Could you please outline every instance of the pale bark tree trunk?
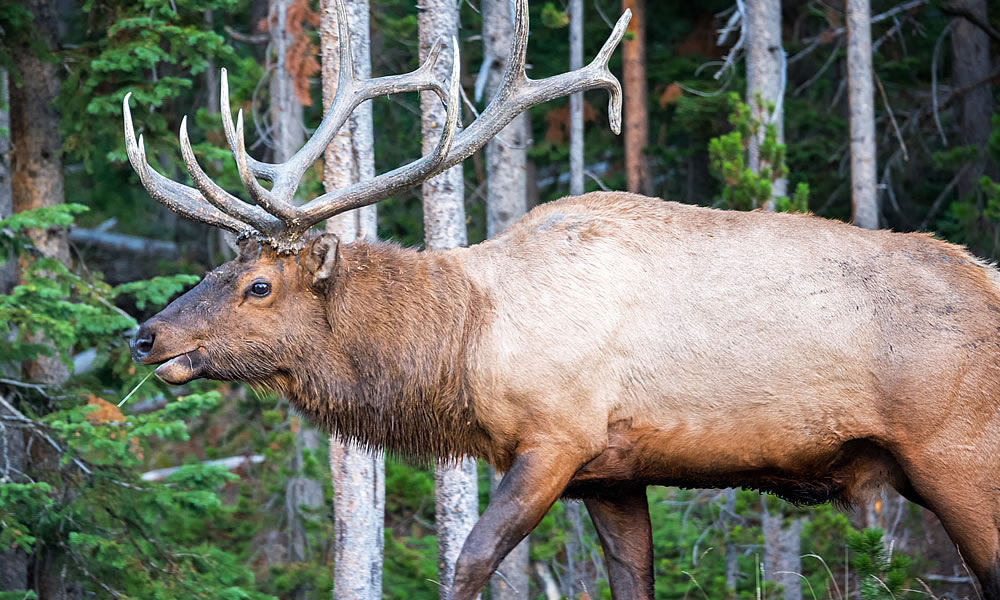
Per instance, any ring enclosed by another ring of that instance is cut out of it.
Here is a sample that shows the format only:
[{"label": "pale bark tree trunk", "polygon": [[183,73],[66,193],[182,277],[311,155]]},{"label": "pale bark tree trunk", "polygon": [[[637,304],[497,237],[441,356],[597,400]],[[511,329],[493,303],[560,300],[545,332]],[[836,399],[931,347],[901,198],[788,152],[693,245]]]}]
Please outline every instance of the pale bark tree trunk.
[{"label": "pale bark tree trunk", "polygon": [[[987,159],[985,149],[990,135],[993,112],[993,87],[988,83],[976,87],[959,99],[957,107],[961,137],[960,144],[976,147],[980,153],[972,164],[959,179],[957,187],[959,195],[963,197],[973,193],[978,187],[979,179],[985,174]],[[954,89],[960,89],[988,78],[991,71],[990,38],[980,27],[963,17],[954,17],[951,34],[952,54],[952,84]],[[952,6],[979,19],[988,24],[987,0],[957,0]]]},{"label": "pale bark tree trunk", "polygon": [[[526,149],[530,135],[530,123],[527,112],[519,115],[488,143],[486,148],[487,178],[487,238],[493,238],[521,218],[527,212],[526,171]],[[513,26],[509,2],[503,1],[481,2],[483,23],[484,67],[489,70],[486,89],[490,98],[499,85],[508,55]],[[527,600],[530,575],[530,537],[526,537],[502,562],[491,580],[491,599],[496,600]],[[502,477],[491,468],[491,496]]]},{"label": "pale bark tree trunk", "polygon": [[[292,41],[287,22],[287,13],[291,0],[272,0],[269,4],[268,28],[271,69],[269,83],[269,107],[270,139],[276,163],[287,161],[304,143],[303,110],[295,92],[291,74],[286,67],[285,59]],[[286,560],[293,563],[304,562],[309,559],[309,542],[305,525],[310,515],[324,504],[323,486],[320,481],[304,476],[305,452],[315,453],[320,449],[322,436],[318,431],[300,419],[300,426],[295,439],[295,453],[291,467],[294,474],[286,483],[286,512],[288,527],[288,552]],[[311,589],[297,589],[293,596],[300,600],[310,597]]]},{"label": "pale bark tree trunk", "polygon": [[648,162],[644,151],[649,142],[648,96],[646,75],[645,26],[645,0],[622,0],[622,8],[632,10],[632,17],[628,26],[629,33],[622,42],[623,70],[625,164],[626,176],[626,188],[631,192],[652,195],[652,188],[648,170]]},{"label": "pale bark tree trunk", "polygon": [[[527,210],[527,167],[526,150],[530,137],[530,122],[528,112],[519,115],[488,143],[486,148],[487,176],[487,237],[493,237],[521,218]],[[510,3],[505,1],[482,2],[484,58],[488,65],[487,93],[491,97],[499,84],[508,55],[510,41],[513,31],[512,17],[509,10]],[[527,570],[528,566],[526,562],[523,567]]]},{"label": "pale bark tree trunk", "polygon": [[[438,577],[441,600],[450,600],[456,562],[462,547],[478,516],[477,467],[475,459],[467,458],[455,463],[438,463],[435,469],[435,522],[438,545]],[[462,166],[457,165],[424,183],[422,187],[425,244],[428,251],[468,245],[464,205],[464,184]],[[422,62],[436,40],[445,40],[446,46],[436,66],[436,75],[439,81],[447,81],[451,72],[451,43],[458,36],[459,6],[452,0],[423,0],[418,9],[419,57]],[[425,155],[432,152],[440,136],[446,117],[445,107],[435,93],[425,91],[421,96],[422,132],[422,150]]]},{"label": "pale bark tree trunk", "polygon": [[877,229],[879,225],[879,206],[876,183],[876,152],[873,75],[870,21],[870,0],[846,0],[846,9],[848,92],[849,110],[853,221],[855,225],[868,229]]},{"label": "pale bark tree trunk", "polygon": [[[578,195],[583,194],[585,189],[584,175],[584,116],[583,93],[570,95],[569,132],[570,195]],[[583,6],[583,0],[570,0],[568,9],[570,22],[569,21],[570,70],[575,70],[583,67],[583,25],[584,21]]]},{"label": "pale bark tree trunk", "polygon": [[[384,454],[367,452],[334,436],[330,443],[330,460],[334,491],[335,533],[334,564],[334,598],[341,600],[379,600],[381,596],[382,564],[384,540]],[[374,177],[373,134],[371,103],[365,103],[356,109],[326,150],[324,157],[324,183],[327,190],[341,189],[351,183]],[[321,7],[321,26],[323,100],[325,110],[334,98],[339,67],[337,55],[338,38],[336,9],[333,0],[323,0]],[[360,77],[370,77],[369,8],[367,0],[350,0],[346,3],[356,70]],[[338,234],[342,243],[376,238],[376,213],[374,205],[346,213],[328,221],[326,230]]]},{"label": "pale bark tree trunk", "polygon": [[[784,143],[783,128],[784,58],[781,40],[781,0],[756,0],[745,4],[747,100],[753,118],[762,124],[757,133],[751,140],[748,150],[748,166],[755,172],[759,172],[762,166],[759,147],[765,138],[765,123],[775,123],[778,144]],[[774,210],[775,198],[786,195],[787,183],[785,177],[773,181],[771,199],[764,204],[764,210]],[[769,109],[770,104],[774,106],[773,110]]]},{"label": "pale bark tree trunk", "polygon": [[269,107],[270,137],[276,162],[281,162],[292,156],[304,143],[303,108],[295,93],[293,78],[286,65],[286,56],[293,42],[293,37],[288,28],[287,11],[293,0],[269,0],[269,55],[268,60],[270,69],[269,90],[270,102]]},{"label": "pale bark tree trunk", "polygon": [[802,518],[785,519],[782,510],[769,511],[766,505],[766,500],[762,497],[762,531],[765,542],[764,551],[764,579],[775,583],[783,588],[782,596],[783,600],[802,600],[802,592],[801,579],[798,575],[801,571],[801,540]]},{"label": "pale bark tree trunk", "polygon": [[724,521],[726,529],[726,548],[725,559],[726,563],[725,574],[725,582],[728,598],[736,598],[736,589],[739,579],[738,548],[731,538],[731,527],[736,505],[736,488],[727,488],[724,490],[726,515]]}]

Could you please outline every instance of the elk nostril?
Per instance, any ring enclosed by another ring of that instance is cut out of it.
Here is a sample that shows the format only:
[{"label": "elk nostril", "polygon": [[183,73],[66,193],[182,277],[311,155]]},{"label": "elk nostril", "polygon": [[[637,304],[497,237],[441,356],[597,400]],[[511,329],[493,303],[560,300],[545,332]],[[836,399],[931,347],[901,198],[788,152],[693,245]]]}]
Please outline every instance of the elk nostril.
[{"label": "elk nostril", "polygon": [[132,341],[132,353],[134,358],[141,358],[146,356],[152,351],[155,339],[155,332],[150,328],[143,326],[138,331]]}]

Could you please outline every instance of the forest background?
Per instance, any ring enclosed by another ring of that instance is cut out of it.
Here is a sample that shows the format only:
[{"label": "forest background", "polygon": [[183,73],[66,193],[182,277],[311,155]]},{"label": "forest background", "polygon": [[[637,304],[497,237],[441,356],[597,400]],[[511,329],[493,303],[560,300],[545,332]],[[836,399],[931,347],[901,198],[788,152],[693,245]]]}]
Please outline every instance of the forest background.
[{"label": "forest background", "polygon": [[[327,446],[279,397],[240,386],[202,382],[171,389],[128,358],[127,339],[134,327],[232,253],[219,231],[180,219],[148,197],[126,160],[121,125],[122,97],[129,91],[151,161],[163,174],[184,178],[175,133],[187,113],[200,161],[233,193],[241,187],[219,123],[219,68],[228,68],[232,107],[245,109],[251,153],[268,161],[287,156],[322,117],[319,53],[322,9],[311,0],[1,0],[0,16],[0,251],[7,260],[0,270],[0,413],[0,598],[330,598],[339,539],[334,534],[334,491]],[[985,0],[830,1],[751,1],[558,0],[531,3],[530,75],[535,78],[568,70],[572,26],[579,18],[586,60],[595,55],[623,7],[634,10],[633,24],[610,66],[626,87],[625,136],[610,133],[603,93],[588,94],[578,113],[564,99],[539,106],[461,168],[468,243],[480,242],[533,205],[584,189],[628,189],[687,203],[733,209],[795,210],[900,231],[931,231],[992,261],[1000,251],[1000,119],[995,118],[999,5]],[[970,576],[933,515],[886,491],[867,506],[798,508],[752,491],[650,488],[658,598],[977,598]],[[438,598],[438,540],[445,526],[435,516],[433,468],[386,457],[381,598]],[[489,592],[491,598],[609,598],[597,537],[580,504],[557,504]],[[491,77],[502,65],[503,21],[490,18],[506,2],[457,1],[467,122],[488,103]],[[384,0],[370,6],[371,69],[376,75],[406,72],[417,66],[418,8],[414,1]],[[381,173],[420,156],[421,106],[415,94],[373,101],[375,168]],[[378,205],[378,236],[410,246],[426,243],[420,188]],[[870,64],[856,63],[858,35],[846,35],[851,16],[871,32]],[[868,113],[851,100],[848,72],[870,84]],[[303,198],[319,194],[324,173],[321,164],[308,173]],[[491,473],[478,466],[479,506],[488,502]],[[582,141],[582,168],[571,168],[571,138]],[[870,126],[865,149],[851,127]]]}]

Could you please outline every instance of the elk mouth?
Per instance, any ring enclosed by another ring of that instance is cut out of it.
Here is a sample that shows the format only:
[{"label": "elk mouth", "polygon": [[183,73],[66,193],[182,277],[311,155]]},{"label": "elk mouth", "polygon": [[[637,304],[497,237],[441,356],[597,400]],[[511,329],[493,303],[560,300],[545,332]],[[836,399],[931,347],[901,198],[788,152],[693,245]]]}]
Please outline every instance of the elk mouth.
[{"label": "elk mouth", "polygon": [[205,352],[202,347],[188,352],[180,354],[163,362],[155,371],[156,376],[165,382],[172,385],[182,385],[200,377],[204,367]]}]

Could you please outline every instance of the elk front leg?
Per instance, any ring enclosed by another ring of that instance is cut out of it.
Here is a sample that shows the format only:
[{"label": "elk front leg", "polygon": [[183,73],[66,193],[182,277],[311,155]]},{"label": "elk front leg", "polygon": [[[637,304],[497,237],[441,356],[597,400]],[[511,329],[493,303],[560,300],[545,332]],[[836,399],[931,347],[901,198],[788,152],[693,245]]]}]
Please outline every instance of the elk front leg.
[{"label": "elk front leg", "polygon": [[516,457],[511,467],[504,476],[488,506],[474,527],[464,544],[456,565],[451,600],[472,600],[481,590],[504,557],[538,524],[561,493],[578,468],[591,457],[568,453],[564,449],[545,447],[524,451]]},{"label": "elk front leg", "polygon": [[654,595],[653,559],[651,527],[645,485],[620,491],[609,492],[606,496],[585,498],[584,502],[596,528],[605,556],[612,596],[616,600],[652,600]]}]

